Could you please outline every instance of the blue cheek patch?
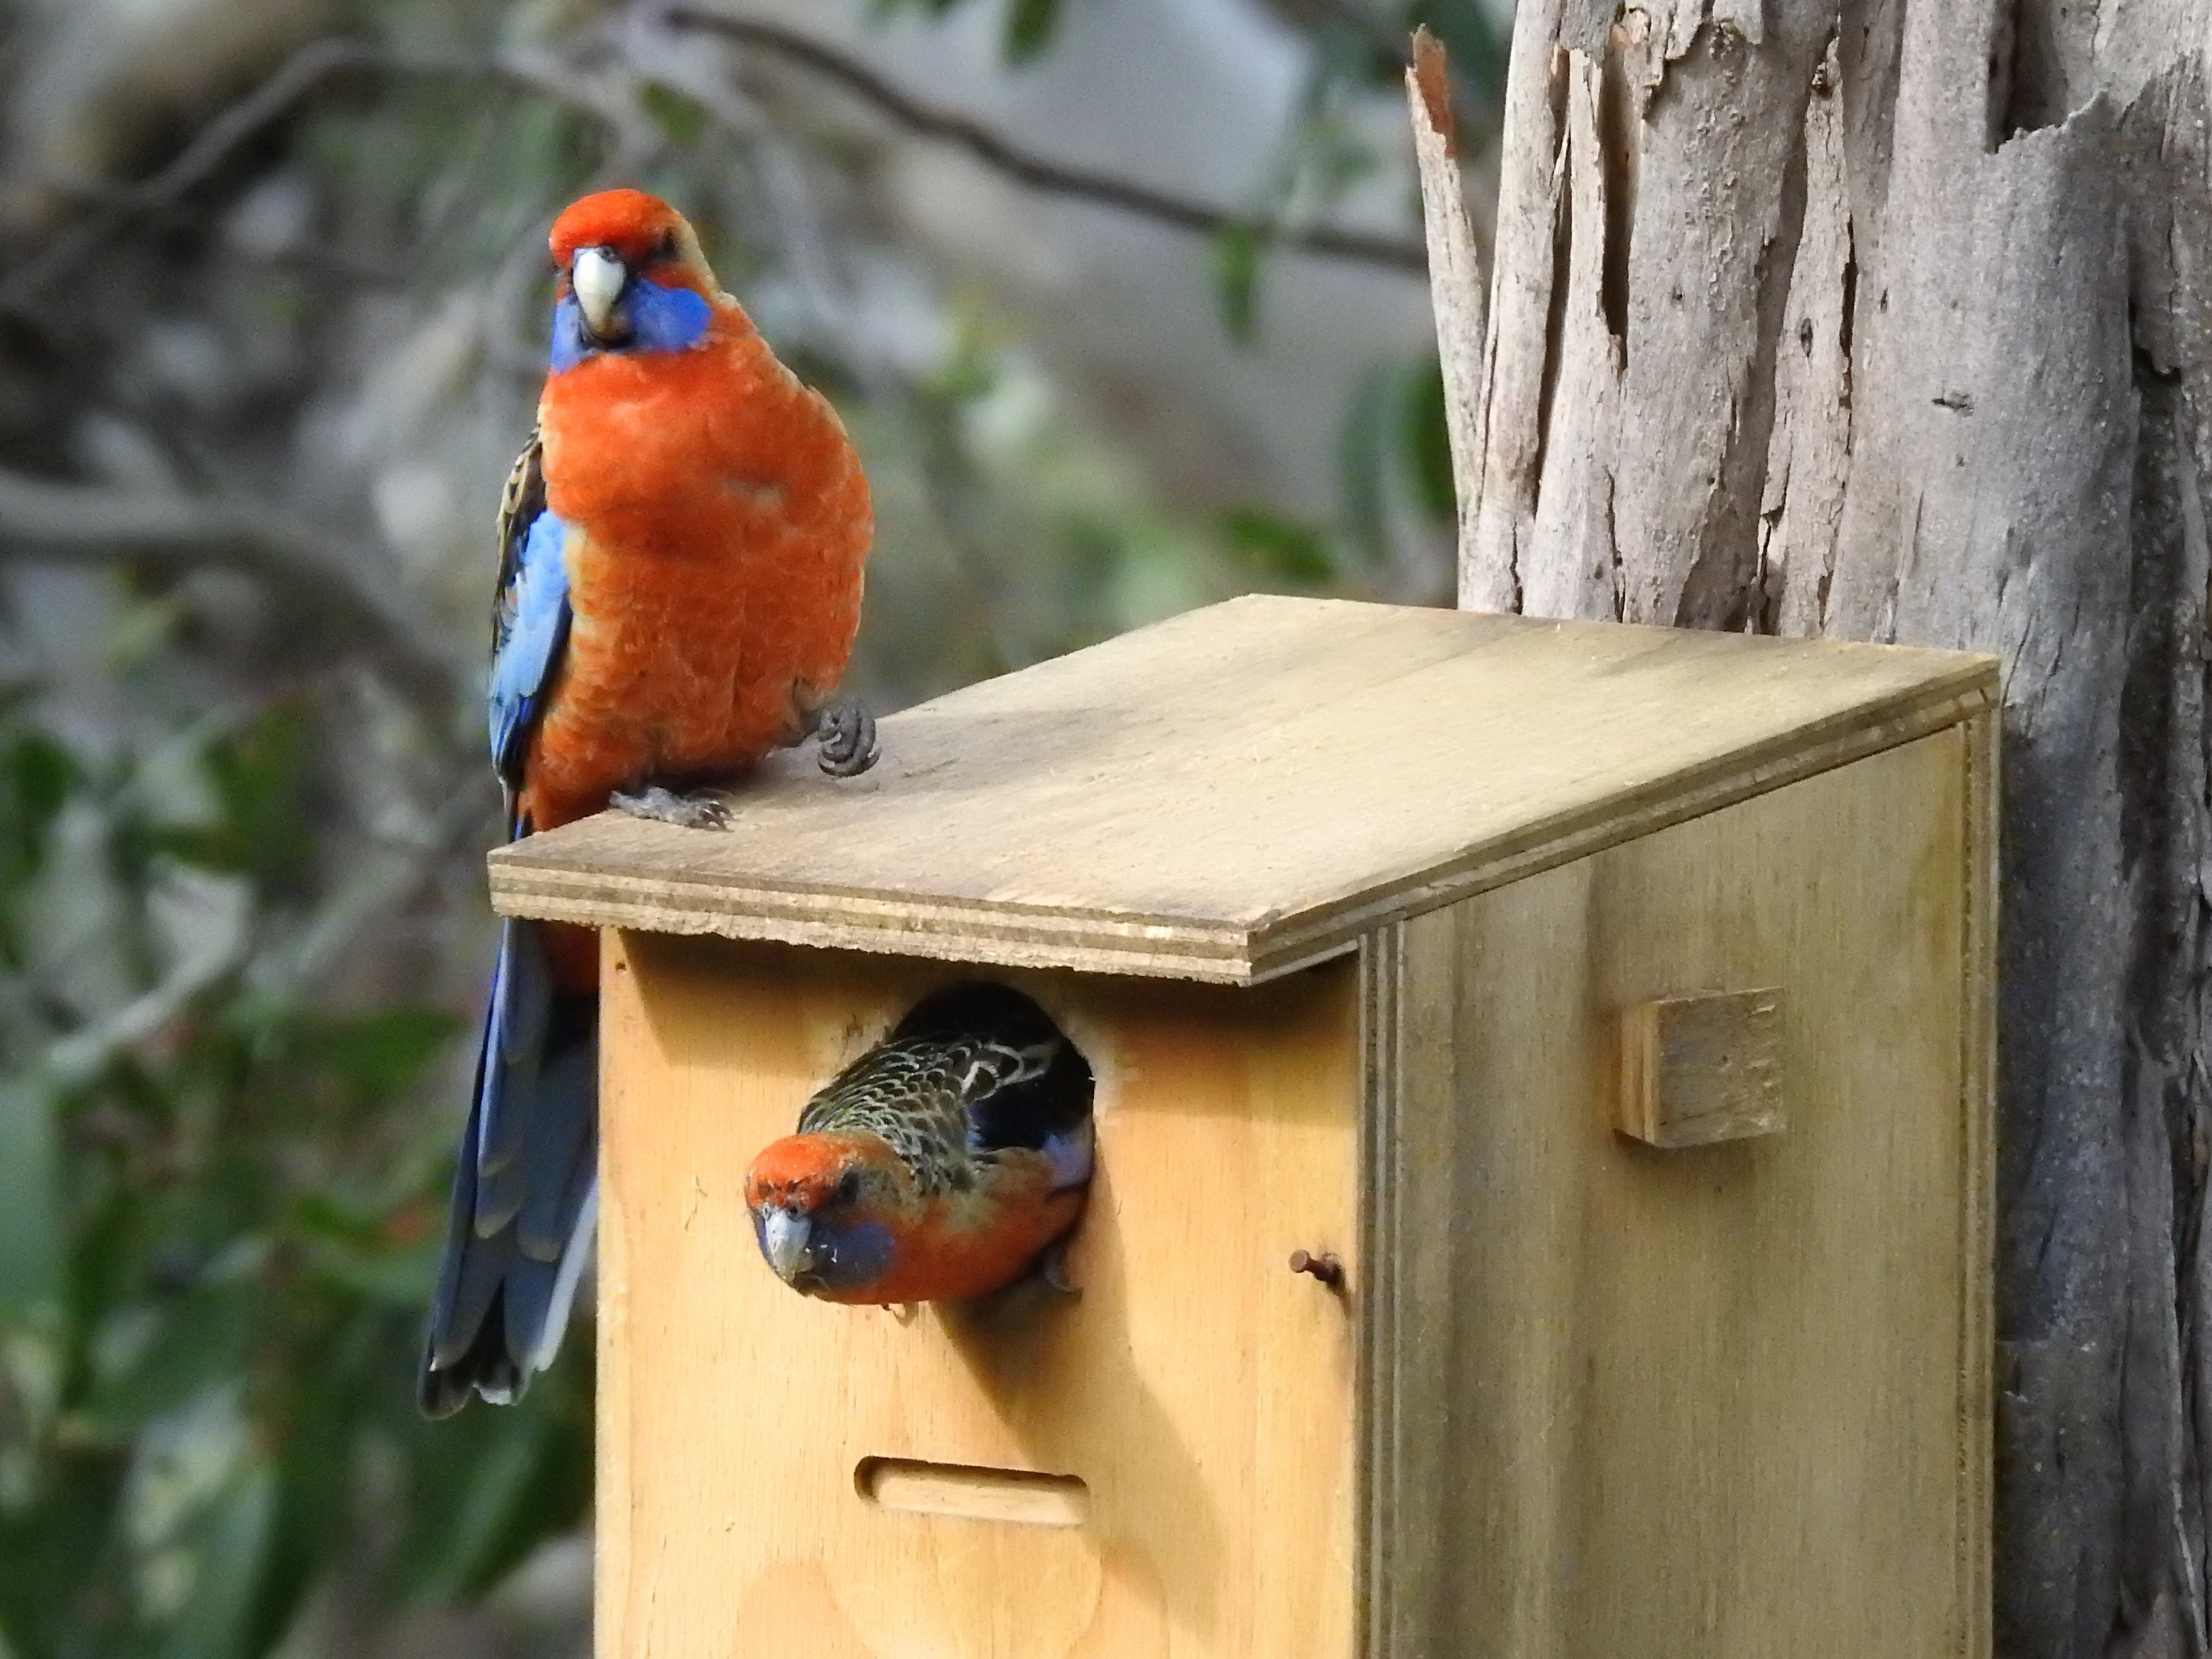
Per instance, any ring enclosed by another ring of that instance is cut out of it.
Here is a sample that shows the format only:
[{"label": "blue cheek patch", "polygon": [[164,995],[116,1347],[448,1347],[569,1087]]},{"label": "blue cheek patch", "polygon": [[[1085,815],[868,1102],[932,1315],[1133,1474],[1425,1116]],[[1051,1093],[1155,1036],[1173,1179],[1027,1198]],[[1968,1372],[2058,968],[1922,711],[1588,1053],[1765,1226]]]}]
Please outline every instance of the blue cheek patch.
[{"label": "blue cheek patch", "polygon": [[1092,1126],[1086,1122],[1066,1134],[1047,1136],[1042,1148],[1051,1172],[1050,1191],[1057,1192],[1083,1186],[1091,1178],[1094,1160]]},{"label": "blue cheek patch", "polygon": [[562,297],[556,307],[550,352],[550,367],[555,372],[563,372],[578,365],[591,350],[586,340],[580,305],[572,295]]},{"label": "blue cheek patch", "polygon": [[641,278],[631,284],[628,301],[633,337],[626,349],[666,351],[685,350],[701,343],[712,319],[712,307],[703,296],[688,288],[666,288]]},{"label": "blue cheek patch", "polygon": [[890,1264],[896,1250],[890,1233],[881,1223],[867,1220],[825,1228],[817,1221],[814,1239],[814,1267],[826,1287],[839,1290],[860,1289],[879,1279]]},{"label": "blue cheek patch", "polygon": [[629,337],[617,345],[605,348],[592,342],[586,333],[580,306],[573,295],[563,296],[556,307],[549,362],[553,372],[562,373],[604,351],[678,351],[693,348],[703,339],[713,316],[712,306],[703,296],[688,288],[667,288],[643,278],[633,279],[623,298],[631,331]]}]

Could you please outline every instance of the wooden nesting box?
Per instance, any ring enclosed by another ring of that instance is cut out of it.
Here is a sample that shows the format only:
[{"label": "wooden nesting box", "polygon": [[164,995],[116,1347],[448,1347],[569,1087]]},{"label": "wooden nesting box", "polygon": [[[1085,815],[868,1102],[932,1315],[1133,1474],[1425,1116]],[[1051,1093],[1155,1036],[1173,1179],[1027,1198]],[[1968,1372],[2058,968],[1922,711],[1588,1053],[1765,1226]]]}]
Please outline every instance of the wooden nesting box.
[{"label": "wooden nesting box", "polygon": [[[597,818],[493,855],[501,910],[605,927],[599,1639],[603,1659],[1887,1659],[1987,1653],[1994,664],[1979,657],[1333,603],[1248,598],[956,694],[886,720],[876,771],[835,784],[793,756],[750,785],[727,834]],[[739,1195],[743,1170],[818,1085],[930,988],[981,971],[1028,990],[1073,1035],[1097,1071],[1101,1171],[1071,1259],[1082,1296],[896,1312],[820,1305],[788,1291],[760,1261]],[[1340,1286],[1290,1270],[1296,1250],[1341,1260]]]}]

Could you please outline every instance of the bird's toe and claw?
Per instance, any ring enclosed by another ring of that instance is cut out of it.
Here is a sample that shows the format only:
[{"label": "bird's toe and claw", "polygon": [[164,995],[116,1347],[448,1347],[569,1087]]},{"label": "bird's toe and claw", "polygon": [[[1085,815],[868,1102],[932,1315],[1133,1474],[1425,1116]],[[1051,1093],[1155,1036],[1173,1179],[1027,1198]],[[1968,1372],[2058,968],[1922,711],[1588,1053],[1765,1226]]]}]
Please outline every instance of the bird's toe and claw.
[{"label": "bird's toe and claw", "polygon": [[1038,1261],[1036,1272],[1036,1278],[1048,1289],[1062,1297],[1075,1298],[1082,1296],[1081,1287],[1073,1281],[1069,1265],[1069,1241],[1065,1237],[1047,1248]]},{"label": "bird's toe and claw", "polygon": [[858,702],[842,702],[825,707],[817,714],[813,734],[818,740],[817,763],[823,773],[840,779],[857,775],[872,768],[879,756],[874,717]]},{"label": "bird's toe and claw", "polygon": [[616,793],[611,796],[611,805],[621,811],[637,817],[697,830],[720,830],[729,829],[732,813],[726,799],[715,793],[705,791],[681,793],[659,785],[650,785],[635,793]]}]

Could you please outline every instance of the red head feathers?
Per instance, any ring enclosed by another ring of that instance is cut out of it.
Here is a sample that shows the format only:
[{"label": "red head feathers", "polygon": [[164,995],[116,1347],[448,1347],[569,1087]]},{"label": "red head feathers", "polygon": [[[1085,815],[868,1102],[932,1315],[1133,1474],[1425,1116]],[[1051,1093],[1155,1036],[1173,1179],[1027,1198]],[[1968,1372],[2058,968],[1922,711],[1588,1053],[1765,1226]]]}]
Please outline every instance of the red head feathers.
[{"label": "red head feathers", "polygon": [[693,228],[680,213],[656,198],[635,189],[622,188],[596,193],[577,200],[556,218],[548,240],[552,257],[566,281],[580,250],[606,249],[626,268],[665,287],[682,286],[712,298],[718,290]]}]

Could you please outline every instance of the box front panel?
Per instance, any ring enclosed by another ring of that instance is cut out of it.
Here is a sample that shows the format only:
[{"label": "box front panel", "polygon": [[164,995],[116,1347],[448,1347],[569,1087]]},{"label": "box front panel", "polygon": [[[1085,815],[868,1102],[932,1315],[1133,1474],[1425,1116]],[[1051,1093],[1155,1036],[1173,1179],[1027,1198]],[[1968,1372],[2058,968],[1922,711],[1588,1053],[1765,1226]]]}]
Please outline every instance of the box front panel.
[{"label": "box front panel", "polygon": [[[783,1286],[759,1258],[740,1190],[752,1154],[793,1127],[804,1099],[928,989],[960,974],[942,964],[643,935],[611,936],[605,973],[601,1257],[599,1652],[608,1659],[704,1659],[800,1650],[815,1659],[1200,1659],[1200,1655],[1344,1659],[1352,1653],[1357,1039],[1352,972],[1340,963],[1252,992],[1056,975],[1001,975],[1034,994],[1085,1050],[1098,1076],[1099,1173],[1069,1261],[1076,1299],[1031,1285],[976,1309],[863,1310],[811,1302]],[[1297,1249],[1347,1261],[1350,1296],[1287,1269]]]},{"label": "box front panel", "polygon": [[[1394,1261],[1392,1350],[1376,1363],[1400,1390],[1395,1441],[1379,1440],[1376,1522],[1383,1533],[1377,1658],[1890,1659],[1984,1651],[1987,1401],[1986,1033],[1966,896],[1978,888],[1968,734],[1940,734],[1435,913],[1391,939],[1401,1091],[1378,1173],[1376,1249]],[[1616,1130],[1624,1032],[1652,1000],[1757,991],[1778,1001],[1779,1131],[1668,1149]]]}]

